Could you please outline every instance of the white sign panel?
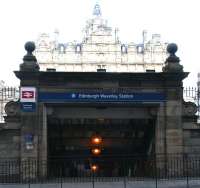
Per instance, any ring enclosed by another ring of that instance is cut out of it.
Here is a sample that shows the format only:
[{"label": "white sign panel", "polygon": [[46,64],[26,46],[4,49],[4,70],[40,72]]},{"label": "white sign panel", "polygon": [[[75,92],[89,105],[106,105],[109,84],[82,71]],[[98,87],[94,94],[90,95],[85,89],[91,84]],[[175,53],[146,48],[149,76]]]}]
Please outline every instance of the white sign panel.
[{"label": "white sign panel", "polygon": [[20,102],[36,102],[36,88],[34,87],[21,87],[20,92]]}]

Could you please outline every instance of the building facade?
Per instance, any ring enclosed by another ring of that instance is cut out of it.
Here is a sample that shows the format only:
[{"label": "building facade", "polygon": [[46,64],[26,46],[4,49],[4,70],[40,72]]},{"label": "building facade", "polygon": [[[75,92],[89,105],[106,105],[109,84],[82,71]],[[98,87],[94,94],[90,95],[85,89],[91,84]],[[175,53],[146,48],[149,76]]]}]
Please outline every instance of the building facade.
[{"label": "building facade", "polygon": [[[99,4],[96,4],[94,8],[92,18],[87,20],[83,35],[83,40],[80,42],[73,42],[63,43],[59,42],[59,32],[55,31],[53,39],[49,34],[43,33],[40,35],[36,41],[36,46],[35,55],[42,71],[56,71],[79,72],[94,72],[98,71],[117,72],[146,72],[151,71],[161,72],[167,55],[166,49],[167,43],[162,42],[160,34],[153,34],[150,40],[146,31],[143,31],[143,39],[140,44],[133,43],[135,42],[125,43],[121,42],[118,35],[118,29],[112,29],[108,24],[107,20],[103,18],[101,9]],[[0,92],[0,121],[4,122],[5,111],[4,110],[5,104],[11,100],[17,100],[19,96],[19,92],[17,88],[6,87],[1,81]]]},{"label": "building facade", "polygon": [[[101,10],[97,4],[94,10],[94,18],[88,22],[87,35],[83,43],[68,51],[66,46],[62,46],[64,53],[60,53],[59,45],[51,52],[47,44],[40,45],[30,42],[26,43],[25,48],[27,52],[18,70],[14,72],[16,76],[20,81],[20,101],[9,101],[5,107],[6,116],[5,123],[0,123],[0,165],[0,178],[6,176],[6,180],[21,181],[63,177],[69,178],[84,175],[85,178],[97,176],[106,177],[140,177],[141,173],[146,172],[145,177],[152,177],[152,172],[157,171],[162,179],[171,175],[178,177],[183,177],[185,172],[185,155],[191,157],[200,153],[200,128],[197,123],[197,108],[194,103],[183,101],[183,80],[190,74],[184,71],[179,59],[176,55],[177,45],[172,43],[167,46],[167,52],[162,51],[157,60],[150,58],[145,51],[150,43],[144,43],[140,52],[138,45],[125,47],[114,37],[110,34],[111,30],[101,17]],[[174,160],[170,157],[175,155],[178,166],[174,171]],[[13,166],[6,165],[5,161],[10,159]],[[195,171],[199,172],[199,165],[194,165]],[[103,52],[108,51],[109,57],[101,53],[101,48]],[[168,52],[169,56],[163,62],[160,58],[164,58]],[[93,57],[91,50],[98,50]],[[117,54],[110,53],[112,48]],[[121,57],[131,57],[126,60]],[[192,167],[191,170],[186,173],[193,173]],[[55,58],[48,58],[53,54]],[[152,156],[155,160],[152,165]],[[160,47],[164,45],[158,43]],[[116,47],[111,47],[114,43]],[[33,55],[35,49],[36,56]],[[108,49],[104,50],[107,45]]]},{"label": "building facade", "polygon": [[152,71],[161,72],[167,55],[166,50],[167,43],[162,42],[159,34],[153,34],[151,39],[149,40],[147,35],[147,31],[143,31],[143,41],[139,44],[133,43],[135,42],[125,43],[121,42],[118,35],[118,29],[113,29],[109,26],[107,21],[103,18],[99,4],[96,4],[93,11],[93,17],[87,21],[84,30],[82,42],[76,42],[60,43],[58,40],[59,36],[59,32],[55,31],[53,40],[47,33],[42,33],[37,40],[35,54],[42,71],[55,69],[56,71],[79,72],[95,72],[100,69],[109,72],[141,72]]},{"label": "building facade", "polygon": [[[199,130],[196,113],[197,109],[195,104],[183,101],[183,79],[187,77],[188,73],[183,71],[183,67],[179,63],[179,59],[175,54],[177,46],[171,43],[168,47],[169,57],[167,58],[162,72],[119,73],[105,72],[57,72],[41,71],[33,52],[35,48],[34,43],[29,42],[25,46],[27,53],[24,58],[19,71],[15,71],[15,75],[20,79],[20,101],[7,103],[5,110],[7,115],[5,123],[1,124],[0,137],[1,157],[5,159],[13,158],[19,161],[14,163],[20,171],[13,170],[9,176],[24,179],[28,178],[34,179],[38,177],[58,177],[60,174],[65,177],[76,177],[82,174],[86,177],[91,175],[91,171],[98,169],[98,176],[121,176],[124,163],[119,161],[127,161],[125,175],[130,177],[140,173],[141,169],[130,156],[143,156],[147,157],[156,156],[157,160],[156,169],[162,174],[171,173],[173,169],[171,155],[176,155],[183,165],[183,155],[192,155],[200,153]],[[151,165],[141,158],[139,163],[148,171]],[[184,165],[179,170],[173,171],[176,175],[183,171]],[[31,171],[27,172],[27,160]],[[93,138],[99,142],[93,144]],[[120,155],[124,160],[115,157]]]}]

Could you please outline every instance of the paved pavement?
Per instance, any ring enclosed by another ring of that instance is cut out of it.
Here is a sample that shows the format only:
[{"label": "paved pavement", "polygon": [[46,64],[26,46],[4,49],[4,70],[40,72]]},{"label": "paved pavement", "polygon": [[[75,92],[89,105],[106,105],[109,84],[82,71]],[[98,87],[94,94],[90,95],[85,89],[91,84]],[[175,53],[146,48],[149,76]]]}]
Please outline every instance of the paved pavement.
[{"label": "paved pavement", "polygon": [[126,183],[122,181],[118,182],[94,182],[94,185],[92,182],[74,183],[65,183],[59,184],[59,183],[39,184],[0,184],[0,188],[200,188],[200,180],[189,180],[188,185],[186,180],[175,180],[171,181],[159,180],[156,185],[156,182],[154,181],[150,181],[146,180],[148,181],[139,181],[129,182],[131,181],[126,182]]}]

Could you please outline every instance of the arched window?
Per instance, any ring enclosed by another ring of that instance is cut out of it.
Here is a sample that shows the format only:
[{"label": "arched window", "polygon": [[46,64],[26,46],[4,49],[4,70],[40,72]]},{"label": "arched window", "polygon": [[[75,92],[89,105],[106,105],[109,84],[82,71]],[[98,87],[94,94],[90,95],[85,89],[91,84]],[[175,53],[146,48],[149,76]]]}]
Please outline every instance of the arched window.
[{"label": "arched window", "polygon": [[59,53],[65,53],[66,47],[64,44],[59,44],[58,49],[59,49]]},{"label": "arched window", "polygon": [[144,51],[144,49],[143,44],[139,44],[141,45],[137,45],[137,53],[143,53]]},{"label": "arched window", "polygon": [[75,50],[76,53],[81,53],[82,51],[82,45],[81,44],[77,44]]},{"label": "arched window", "polygon": [[127,46],[124,44],[122,45],[121,46],[121,53],[123,54],[127,54],[128,52]]}]

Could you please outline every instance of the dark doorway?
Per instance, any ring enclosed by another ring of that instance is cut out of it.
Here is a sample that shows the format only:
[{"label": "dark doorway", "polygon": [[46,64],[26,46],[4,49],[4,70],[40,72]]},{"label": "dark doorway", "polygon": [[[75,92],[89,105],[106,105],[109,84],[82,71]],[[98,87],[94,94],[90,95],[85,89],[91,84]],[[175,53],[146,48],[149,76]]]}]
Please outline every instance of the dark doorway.
[{"label": "dark doorway", "polygon": [[[122,162],[124,170],[124,165],[127,166],[127,161],[133,161],[132,158],[135,157],[148,156],[154,153],[155,123],[154,119],[102,119],[104,118],[96,119],[77,118],[75,119],[64,119],[48,118],[48,159],[51,164],[51,169],[54,174],[56,173],[54,167],[62,166],[62,170],[57,173],[67,176],[78,176],[78,170],[82,171],[81,173],[85,175],[90,174],[90,170],[98,170],[102,176],[118,176],[122,175]],[[95,136],[100,137],[101,141],[98,145],[91,141]]]}]

